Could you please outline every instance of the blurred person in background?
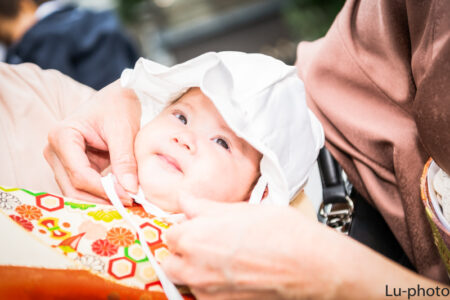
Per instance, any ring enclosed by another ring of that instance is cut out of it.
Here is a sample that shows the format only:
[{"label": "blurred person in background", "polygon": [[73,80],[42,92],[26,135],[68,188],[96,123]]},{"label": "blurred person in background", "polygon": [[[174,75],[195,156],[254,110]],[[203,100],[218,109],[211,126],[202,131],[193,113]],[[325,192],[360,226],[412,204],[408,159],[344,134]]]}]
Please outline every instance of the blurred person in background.
[{"label": "blurred person in background", "polygon": [[32,62],[44,69],[56,69],[78,81],[96,89],[100,89],[118,78],[124,68],[132,67],[139,56],[137,49],[122,29],[118,19],[110,11],[97,12],[80,8],[62,1],[30,0],[9,0],[0,2],[0,43],[6,46],[2,60],[11,64],[17,64],[25,62]]}]

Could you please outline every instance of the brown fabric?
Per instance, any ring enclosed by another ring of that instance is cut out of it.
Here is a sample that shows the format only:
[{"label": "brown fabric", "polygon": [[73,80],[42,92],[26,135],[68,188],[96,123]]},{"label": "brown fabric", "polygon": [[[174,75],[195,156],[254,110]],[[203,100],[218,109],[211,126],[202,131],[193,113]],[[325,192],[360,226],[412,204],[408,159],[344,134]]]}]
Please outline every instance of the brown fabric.
[{"label": "brown fabric", "polygon": [[[142,290],[118,284],[94,275],[87,271],[83,270],[68,270],[46,269],[23,267],[0,266],[0,299],[69,299],[131,299],[148,300],[167,299],[164,293],[159,292]],[[185,299],[195,299],[190,296],[184,296]]]},{"label": "brown fabric", "polygon": [[4,186],[21,187],[52,193],[61,194],[59,189],[54,179],[53,173],[44,158],[42,153],[47,141],[48,132],[54,126],[57,121],[61,120],[81,103],[91,96],[94,90],[77,82],[55,70],[42,70],[34,64],[9,65],[4,63],[0,63],[0,184]]},{"label": "brown fabric", "polygon": [[[450,157],[447,153],[450,146],[450,129],[449,69],[450,1],[445,0],[425,1],[394,0],[364,1],[348,0],[324,39],[311,43],[301,42],[298,49],[298,63],[299,75],[305,82],[309,105],[323,124],[327,140],[326,145],[344,168],[359,192],[377,207],[419,272],[431,278],[449,281],[433,243],[432,236],[420,198],[420,176],[427,158],[432,155],[441,166],[450,171]],[[425,146],[419,141],[419,133]]]}]

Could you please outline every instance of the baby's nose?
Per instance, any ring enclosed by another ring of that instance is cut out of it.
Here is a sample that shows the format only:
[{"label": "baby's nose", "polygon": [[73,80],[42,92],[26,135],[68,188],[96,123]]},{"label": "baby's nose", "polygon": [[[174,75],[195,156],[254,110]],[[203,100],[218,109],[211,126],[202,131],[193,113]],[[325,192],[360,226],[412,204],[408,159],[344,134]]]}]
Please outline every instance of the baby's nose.
[{"label": "baby's nose", "polygon": [[196,145],[195,138],[193,134],[188,132],[183,132],[185,133],[175,135],[172,140],[177,144],[189,151],[189,152],[194,153],[196,150]]}]

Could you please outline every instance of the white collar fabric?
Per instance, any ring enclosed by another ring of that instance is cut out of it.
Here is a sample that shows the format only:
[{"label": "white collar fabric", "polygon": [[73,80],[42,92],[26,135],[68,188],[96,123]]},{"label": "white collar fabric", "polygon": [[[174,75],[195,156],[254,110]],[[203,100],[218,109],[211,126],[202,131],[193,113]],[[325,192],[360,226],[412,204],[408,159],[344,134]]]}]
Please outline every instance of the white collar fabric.
[{"label": "white collar fabric", "polygon": [[6,59],[7,48],[4,44],[0,42],[0,62],[4,62]]},{"label": "white collar fabric", "polygon": [[297,77],[295,67],[287,65],[280,61],[266,55],[227,51],[217,53],[211,52],[201,55],[186,62],[170,67],[142,58],[137,61],[134,69],[127,69],[122,73],[121,80],[122,86],[133,89],[136,93],[142,105],[141,127],[150,121],[172,102],[177,99],[191,87],[199,87],[206,96],[213,102],[230,128],[240,137],[247,141],[263,155],[260,165],[261,175],[250,197],[250,203],[259,203],[267,185],[269,193],[261,202],[280,205],[288,205],[290,201],[304,186],[320,149],[324,143],[324,134],[321,124],[306,105],[304,83]]},{"label": "white collar fabric", "polygon": [[53,1],[48,1],[41,4],[37,9],[35,13],[37,20],[41,20],[43,19],[54,12],[59,10],[66,5],[66,2],[59,0],[51,0]]}]

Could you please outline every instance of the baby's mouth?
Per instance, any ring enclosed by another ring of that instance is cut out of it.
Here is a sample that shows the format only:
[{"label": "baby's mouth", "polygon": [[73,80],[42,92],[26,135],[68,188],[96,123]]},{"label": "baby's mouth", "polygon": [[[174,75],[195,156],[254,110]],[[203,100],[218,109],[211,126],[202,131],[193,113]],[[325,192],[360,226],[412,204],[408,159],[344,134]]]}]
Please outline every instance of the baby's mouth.
[{"label": "baby's mouth", "polygon": [[177,160],[170,156],[158,153],[157,156],[160,159],[165,163],[171,167],[169,168],[171,168],[179,172],[183,173],[183,172],[180,166],[177,161]]}]

